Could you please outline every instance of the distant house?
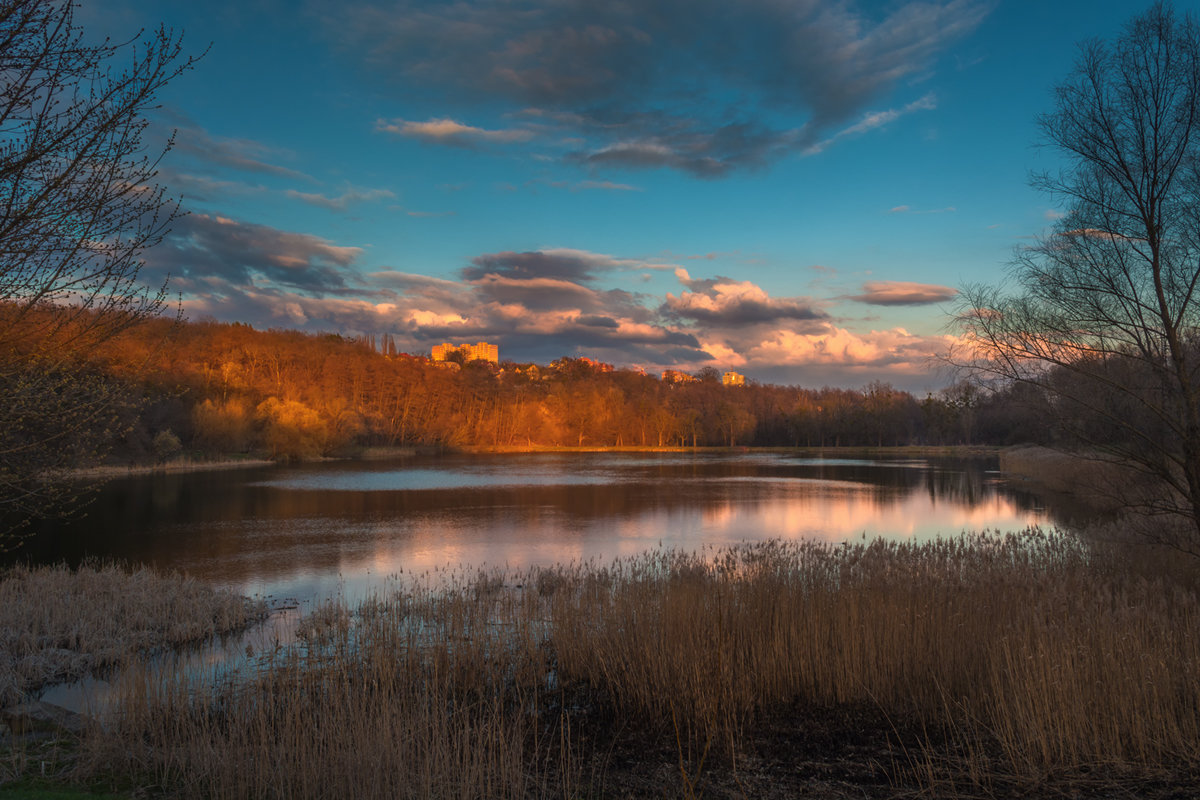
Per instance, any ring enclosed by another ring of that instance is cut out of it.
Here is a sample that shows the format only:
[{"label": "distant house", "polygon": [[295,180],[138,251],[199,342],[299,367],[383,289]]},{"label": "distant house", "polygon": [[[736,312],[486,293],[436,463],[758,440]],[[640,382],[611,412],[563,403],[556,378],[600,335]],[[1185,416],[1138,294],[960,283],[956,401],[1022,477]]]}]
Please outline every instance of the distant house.
[{"label": "distant house", "polygon": [[722,378],[722,384],[725,386],[745,386],[745,376],[734,371],[726,371]]},{"label": "distant house", "polygon": [[680,384],[696,382],[697,378],[687,373],[677,370],[669,369],[662,372],[662,381],[665,383]]},{"label": "distant house", "polygon": [[449,343],[443,343],[433,347],[431,357],[434,362],[444,362],[455,353],[462,353],[464,362],[480,360],[498,364],[498,345],[483,342],[479,342],[473,345],[467,344],[454,345]]},{"label": "distant house", "polygon": [[561,375],[578,377],[590,373],[611,373],[614,369],[613,365],[586,357],[573,357],[565,356],[553,361],[548,365],[548,369]]},{"label": "distant house", "polygon": [[542,380],[541,368],[537,365],[532,363],[530,364],[516,367],[515,370],[518,374],[525,376],[531,380]]},{"label": "distant house", "polygon": [[581,357],[577,360],[586,365],[596,372],[607,373],[611,372],[615,369],[612,364],[602,362],[586,357]]}]

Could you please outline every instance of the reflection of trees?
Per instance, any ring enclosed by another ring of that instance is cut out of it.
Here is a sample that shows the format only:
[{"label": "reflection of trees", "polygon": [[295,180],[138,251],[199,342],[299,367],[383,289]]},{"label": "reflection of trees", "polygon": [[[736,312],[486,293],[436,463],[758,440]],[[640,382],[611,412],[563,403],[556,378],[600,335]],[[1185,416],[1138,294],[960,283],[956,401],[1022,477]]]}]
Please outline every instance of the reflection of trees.
[{"label": "reflection of trees", "polygon": [[[336,476],[369,480],[371,473],[355,465],[336,464],[287,470],[161,475],[113,483],[100,494],[87,519],[46,528],[22,557],[77,560],[87,552],[175,567],[220,563],[218,579],[336,568],[346,554],[383,549],[405,551],[424,530],[440,531],[445,541],[430,540],[423,546],[441,548],[468,531],[480,538],[527,537],[538,531],[580,531],[603,525],[638,525],[646,519],[718,515],[732,508],[750,509],[782,503],[817,508],[837,497],[841,503],[865,503],[884,513],[927,492],[934,503],[967,507],[994,497],[996,489],[986,481],[987,461],[938,461],[928,469],[863,463],[799,462],[777,458],[675,457],[671,458],[601,459],[575,456],[414,459],[404,465],[451,470],[495,469],[518,480],[530,469],[538,481],[556,473],[588,479],[595,470],[620,482],[479,487],[449,490],[369,491],[295,490],[258,482]],[[1032,499],[1022,498],[1017,507],[1032,508]]]}]

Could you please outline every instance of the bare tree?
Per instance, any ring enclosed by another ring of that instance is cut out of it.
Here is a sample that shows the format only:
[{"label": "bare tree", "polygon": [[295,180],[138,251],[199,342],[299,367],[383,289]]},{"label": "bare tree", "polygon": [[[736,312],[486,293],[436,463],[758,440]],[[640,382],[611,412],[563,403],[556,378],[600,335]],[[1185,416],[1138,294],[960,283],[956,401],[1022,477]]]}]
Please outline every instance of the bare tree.
[{"label": "bare tree", "polygon": [[1160,2],[1127,23],[1115,41],[1085,43],[1072,77],[1057,90],[1057,108],[1038,120],[1047,143],[1066,159],[1062,173],[1035,176],[1034,184],[1063,202],[1065,213],[1050,235],[1018,255],[1006,287],[968,287],[957,321],[968,343],[950,358],[983,374],[1038,386],[1051,398],[1057,422],[1088,444],[1090,452],[1140,470],[1159,490],[1124,499],[1147,512],[1185,517],[1189,534],[1171,542],[1200,555],[1200,343],[1197,339],[1197,287],[1200,277],[1200,32],[1192,16],[1178,16],[1169,5]]},{"label": "bare tree", "polygon": [[118,398],[113,385],[88,366],[86,355],[119,332],[162,311],[166,287],[148,288],[139,280],[143,252],[160,241],[179,208],[155,182],[158,161],[169,146],[152,151],[144,140],[157,92],[195,62],[182,54],[180,38],[165,28],[121,42],[92,42],[75,21],[73,0],[0,0],[0,512],[9,524],[58,508],[72,494],[65,483],[49,479],[112,436]]}]

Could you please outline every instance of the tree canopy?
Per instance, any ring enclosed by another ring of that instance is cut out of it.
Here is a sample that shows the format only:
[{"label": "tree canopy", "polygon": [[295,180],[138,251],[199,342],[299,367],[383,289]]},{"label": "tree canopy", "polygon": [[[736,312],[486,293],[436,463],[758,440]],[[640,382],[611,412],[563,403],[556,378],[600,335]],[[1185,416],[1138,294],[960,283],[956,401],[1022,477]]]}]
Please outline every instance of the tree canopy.
[{"label": "tree canopy", "polygon": [[180,38],[165,28],[118,43],[106,39],[95,45],[76,22],[71,0],[0,0],[0,517],[22,519],[62,508],[71,488],[52,476],[113,437],[120,399],[110,382],[85,362],[94,348],[130,326],[159,314],[166,300],[166,288],[145,286],[140,279],[143,252],[160,241],[179,209],[155,181],[158,162],[165,149],[148,148],[145,137],[157,92],[194,63],[182,53]]},{"label": "tree canopy", "polygon": [[1062,204],[1065,213],[1047,236],[1018,254],[1006,286],[968,286],[957,321],[967,343],[950,358],[980,374],[1038,386],[1051,400],[1055,420],[1091,453],[1131,466],[1153,479],[1124,498],[1130,508],[1187,519],[1191,532],[1171,543],[1200,554],[1200,341],[1197,337],[1200,264],[1200,31],[1191,15],[1179,15],[1167,3],[1159,3],[1128,22],[1115,40],[1084,42],[1073,74],[1056,90],[1056,107],[1038,120],[1046,144],[1063,157],[1062,171],[1034,176],[1034,183]]}]

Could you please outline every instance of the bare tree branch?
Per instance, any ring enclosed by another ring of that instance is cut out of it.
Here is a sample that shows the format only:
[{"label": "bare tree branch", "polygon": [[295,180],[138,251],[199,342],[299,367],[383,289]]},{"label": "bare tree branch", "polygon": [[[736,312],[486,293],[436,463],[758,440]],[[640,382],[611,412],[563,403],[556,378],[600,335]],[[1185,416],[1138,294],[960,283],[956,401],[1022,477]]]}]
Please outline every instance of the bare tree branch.
[{"label": "bare tree branch", "polygon": [[1059,175],[1035,175],[1033,185],[1066,202],[1067,212],[1050,235],[1018,254],[1009,274],[1013,291],[974,286],[964,290],[956,323],[967,344],[948,359],[982,376],[1030,384],[1052,401],[1058,426],[1097,453],[1153,477],[1161,490],[1148,496],[1142,492],[1128,503],[1151,513],[1169,513],[1186,518],[1200,543],[1200,341],[1196,292],[1200,273],[1200,30],[1192,16],[1180,16],[1162,2],[1130,21],[1115,42],[1086,42],[1071,78],[1056,91],[1056,109],[1038,119],[1045,141],[1065,156],[1067,165]]},{"label": "bare tree branch", "polygon": [[[180,208],[155,181],[158,162],[167,150],[151,151],[144,140],[157,93],[196,61],[183,55],[180,36],[164,28],[117,43],[89,44],[75,20],[72,0],[0,0],[0,514],[18,521],[62,509],[72,492],[46,479],[112,439],[119,399],[112,384],[87,368],[85,355],[127,327],[159,314],[166,301],[166,286],[148,287],[140,280],[143,252],[161,241]],[[0,545],[12,524],[0,524]]]}]

